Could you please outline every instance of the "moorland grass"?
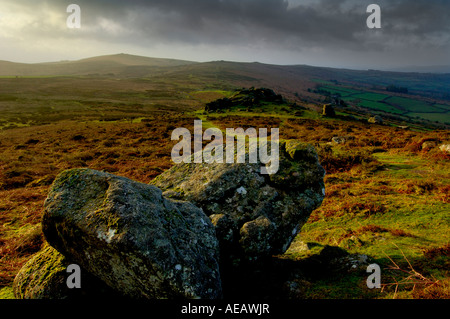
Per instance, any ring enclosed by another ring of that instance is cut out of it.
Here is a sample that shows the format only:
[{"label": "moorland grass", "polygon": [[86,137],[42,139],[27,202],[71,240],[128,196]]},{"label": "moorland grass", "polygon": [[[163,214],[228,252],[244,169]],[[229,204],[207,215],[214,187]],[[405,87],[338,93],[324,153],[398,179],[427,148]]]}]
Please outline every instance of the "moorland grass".
[{"label": "moorland grass", "polygon": [[[147,183],[172,165],[170,157],[171,148],[177,142],[170,139],[171,132],[178,127],[185,127],[192,131],[195,119],[202,118],[204,127],[234,128],[243,127],[279,127],[281,139],[298,139],[311,143],[317,148],[320,160],[327,169],[325,199],[321,207],[314,211],[292,245],[294,248],[302,242],[310,243],[313,248],[305,251],[290,251],[280,258],[299,260],[319,254],[322,248],[328,245],[342,248],[351,253],[366,254],[383,267],[383,283],[388,284],[402,278],[397,270],[390,269],[393,260],[406,270],[411,265],[427,278],[435,278],[439,283],[400,287],[388,286],[382,292],[366,289],[364,272],[346,273],[330,276],[319,276],[301,284],[304,288],[299,296],[303,298],[442,298],[449,295],[448,249],[449,157],[437,149],[421,150],[423,141],[434,139],[448,143],[450,135],[447,131],[420,132],[367,123],[323,118],[319,113],[307,109],[299,116],[268,105],[262,114],[240,111],[217,114],[202,114],[202,101],[213,97],[208,94],[226,94],[227,90],[202,87],[195,95],[195,88],[189,87],[191,99],[183,100],[180,95],[171,100],[144,86],[157,85],[151,81],[133,81],[129,96],[139,104],[134,107],[125,103],[127,97],[120,85],[112,84],[109,93],[101,86],[104,101],[91,101],[92,91],[78,87],[73,101],[64,110],[63,103],[53,103],[51,108],[45,103],[53,99],[62,100],[57,88],[53,96],[47,86],[56,85],[53,79],[41,79],[39,90],[29,102],[22,110],[9,108],[17,94],[5,98],[0,104],[6,112],[1,115],[0,147],[0,296],[4,298],[12,297],[11,288],[14,277],[21,267],[42,245],[39,225],[47,192],[56,175],[63,170],[78,167],[88,167],[109,172]],[[330,140],[335,136],[353,136],[343,145],[333,145]],[[11,126],[25,121],[25,117],[33,122],[26,122],[26,127]],[[160,90],[165,90],[168,82],[158,84]],[[73,85],[75,80],[64,79],[66,85]],[[148,94],[144,101],[140,94]]]}]

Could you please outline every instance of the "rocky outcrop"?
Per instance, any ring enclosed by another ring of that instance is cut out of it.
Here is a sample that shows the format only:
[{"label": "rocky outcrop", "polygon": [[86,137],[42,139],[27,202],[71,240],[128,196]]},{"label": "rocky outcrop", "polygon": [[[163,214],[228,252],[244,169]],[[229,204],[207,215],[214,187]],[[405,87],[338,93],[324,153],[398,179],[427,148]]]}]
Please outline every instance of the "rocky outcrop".
[{"label": "rocky outcrop", "polygon": [[286,102],[281,95],[275,93],[273,90],[265,88],[252,88],[248,89],[244,89],[236,91],[231,97],[219,99],[208,103],[205,106],[205,112],[218,112],[226,110],[231,108],[235,106],[238,106],[251,109],[253,107],[260,106],[264,103],[269,103],[278,105],[286,103]]},{"label": "rocky outcrop", "polygon": [[65,256],[79,265],[111,287],[125,296],[138,299],[143,298],[197,298],[212,299],[221,297],[221,283],[218,265],[218,245],[213,225],[201,209],[190,203],[164,198],[158,188],[106,173],[87,169],[75,169],[62,172],[53,184],[45,204],[45,210],[42,222],[44,235],[49,243]]},{"label": "rocky outcrop", "polygon": [[296,141],[285,141],[280,143],[279,171],[275,174],[263,176],[260,172],[261,162],[253,164],[247,163],[221,164],[206,164],[184,163],[178,164],[160,175],[150,183],[164,190],[164,196],[191,202],[202,208],[209,217],[215,227],[221,250],[221,261],[237,265],[244,261],[252,261],[284,252],[314,209],[320,205],[325,195],[324,182],[325,171],[319,163],[317,154],[313,146]]},{"label": "rocky outcrop", "polygon": [[334,108],[332,104],[324,104],[323,107],[322,115],[328,117],[335,117],[336,115]]}]

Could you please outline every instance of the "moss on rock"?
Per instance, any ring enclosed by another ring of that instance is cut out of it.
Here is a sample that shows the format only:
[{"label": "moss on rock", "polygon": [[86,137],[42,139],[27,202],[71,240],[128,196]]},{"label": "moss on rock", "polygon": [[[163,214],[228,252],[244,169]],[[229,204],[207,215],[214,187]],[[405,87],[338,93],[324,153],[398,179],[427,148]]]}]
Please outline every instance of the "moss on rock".
[{"label": "moss on rock", "polygon": [[65,257],[52,247],[47,244],[44,249],[34,255],[21,269],[14,279],[13,288],[15,297],[19,299],[33,299],[64,298],[65,294],[61,289],[65,286],[66,268],[70,264]]},{"label": "moss on rock", "polygon": [[13,291],[15,299],[74,299],[88,297],[103,298],[116,297],[120,295],[104,283],[83,269],[81,269],[81,281],[82,285],[81,289],[69,289],[66,282],[69,275],[67,271],[67,267],[74,263],[47,243],[45,243],[43,249],[34,255],[21,269],[16,276],[13,283]]},{"label": "moss on rock", "polygon": [[313,146],[296,140],[280,141],[279,148],[279,169],[275,174],[267,175],[261,174],[261,162],[249,163],[247,151],[245,163],[183,163],[177,164],[154,179],[151,183],[163,190],[164,196],[189,201],[202,208],[210,218],[216,228],[216,233],[220,244],[222,261],[229,259],[230,263],[237,264],[241,261],[255,260],[284,252],[301,227],[305,223],[312,211],[320,205],[324,197],[324,178],[325,172],[318,160],[318,156]]},{"label": "moss on rock", "polygon": [[44,235],[51,245],[114,289],[131,298],[218,298],[221,294],[221,283],[218,268],[218,244],[213,226],[201,209],[190,203],[166,198],[162,196],[162,191],[153,186],[136,182],[126,178],[90,169],[72,169],[64,172],[57,177],[49,192],[42,221]]}]

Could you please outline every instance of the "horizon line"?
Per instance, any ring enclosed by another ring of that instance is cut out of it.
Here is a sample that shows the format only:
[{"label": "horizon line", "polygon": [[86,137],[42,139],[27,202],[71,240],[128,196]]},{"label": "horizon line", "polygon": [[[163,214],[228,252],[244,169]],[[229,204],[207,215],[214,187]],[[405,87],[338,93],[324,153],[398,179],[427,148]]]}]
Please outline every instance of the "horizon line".
[{"label": "horizon line", "polygon": [[[305,64],[283,64],[269,63],[257,61],[239,61],[218,59],[218,60],[197,61],[174,58],[148,56],[126,53],[120,53],[104,54],[85,57],[80,59],[51,61],[35,62],[21,62],[1,59],[0,62],[31,65],[65,63],[74,63],[96,58],[119,56],[122,55],[141,58],[167,60],[187,62],[195,64],[218,62],[252,64],[257,64],[289,67],[302,66],[318,68],[323,68],[343,70],[364,71],[396,72],[397,73],[420,73],[443,74],[450,74],[450,64],[446,65],[436,65],[404,66],[385,68],[386,69],[369,67],[370,68],[363,68],[343,66],[329,66]],[[440,72],[424,70],[426,71],[417,71],[417,69],[427,69],[436,68],[444,68],[449,70]],[[416,69],[414,72],[413,69]]]}]

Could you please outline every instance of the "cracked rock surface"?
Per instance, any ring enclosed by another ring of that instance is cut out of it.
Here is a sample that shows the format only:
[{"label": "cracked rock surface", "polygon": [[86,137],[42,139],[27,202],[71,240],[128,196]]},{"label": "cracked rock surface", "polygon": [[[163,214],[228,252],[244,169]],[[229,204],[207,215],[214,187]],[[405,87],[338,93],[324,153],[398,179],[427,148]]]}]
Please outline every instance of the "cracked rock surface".
[{"label": "cracked rock surface", "polygon": [[110,174],[89,169],[74,169],[62,172],[54,182],[45,203],[45,209],[42,223],[43,231],[47,241],[61,253],[125,296],[138,299],[189,298],[215,299],[221,297],[221,283],[218,265],[218,245],[213,225],[201,209],[188,202],[166,199],[158,188]]},{"label": "cracked rock surface", "polygon": [[250,164],[247,158],[246,163],[214,163],[210,164],[186,163],[177,164],[154,179],[151,183],[161,189],[166,197],[188,201],[203,209],[210,218],[215,227],[221,250],[221,261],[238,265],[243,261],[253,261],[276,254],[284,253],[313,210],[320,206],[324,197],[324,181],[325,171],[319,163],[318,156],[313,146],[294,140],[280,142],[279,170],[274,174],[269,175],[261,174],[260,168],[264,165],[260,161]]}]

